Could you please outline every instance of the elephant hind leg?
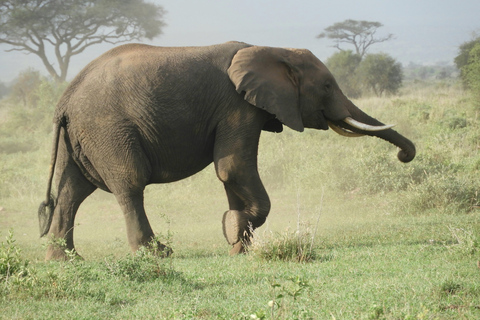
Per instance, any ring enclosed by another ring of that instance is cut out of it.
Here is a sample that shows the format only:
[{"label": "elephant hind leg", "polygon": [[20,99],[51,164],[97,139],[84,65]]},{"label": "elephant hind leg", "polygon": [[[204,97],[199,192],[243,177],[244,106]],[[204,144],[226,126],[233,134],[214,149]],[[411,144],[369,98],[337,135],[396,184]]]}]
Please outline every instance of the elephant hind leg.
[{"label": "elephant hind leg", "polygon": [[[155,236],[151,227],[144,209],[144,203],[143,190],[138,190],[135,192],[131,191],[124,193],[116,193],[115,195],[121,207],[124,214],[126,225],[128,241],[132,251],[136,251],[142,246],[148,247],[152,246],[152,241],[156,241]],[[171,254],[172,250],[159,242],[154,243],[156,247],[155,249],[163,255],[167,256]]]},{"label": "elephant hind leg", "polygon": [[[144,191],[145,187],[151,179],[152,169],[148,158],[137,135],[130,126],[120,119],[111,120],[117,125],[114,128],[108,127],[103,128],[94,134],[98,137],[102,138],[97,140],[102,142],[97,146],[97,152],[92,151],[86,155],[91,165],[99,175],[98,179],[102,181],[108,190],[113,193],[123,212],[126,224],[127,235],[128,241],[132,251],[136,251],[142,246],[148,246],[155,237],[144,209]],[[164,249],[163,244],[158,244],[158,249]]]},{"label": "elephant hind leg", "polygon": [[[73,234],[75,217],[78,209],[81,204],[96,188],[92,183],[85,178],[81,171],[71,157],[64,152],[61,152],[57,161],[57,202],[54,211],[52,221],[49,232],[51,243],[47,249],[46,260],[63,260],[68,259],[64,249],[70,250],[74,250],[74,239]],[[63,239],[65,243],[59,243],[57,239]]]}]

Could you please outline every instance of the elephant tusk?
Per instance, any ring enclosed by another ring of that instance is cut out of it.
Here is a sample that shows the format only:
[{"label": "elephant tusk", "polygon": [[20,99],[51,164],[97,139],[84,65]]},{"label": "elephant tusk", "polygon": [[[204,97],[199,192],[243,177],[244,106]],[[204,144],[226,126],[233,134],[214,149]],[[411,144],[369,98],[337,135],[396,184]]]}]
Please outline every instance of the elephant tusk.
[{"label": "elephant tusk", "polygon": [[354,119],[350,117],[346,117],[348,118],[343,119],[343,121],[355,128],[360,130],[367,131],[381,131],[389,129],[395,126],[396,125],[371,126],[373,125],[371,125],[365,124]]},{"label": "elephant tusk", "polygon": [[365,135],[363,134],[361,134],[350,131],[338,126],[337,126],[330,122],[328,122],[329,127],[334,131],[340,135],[348,137],[360,137]]}]

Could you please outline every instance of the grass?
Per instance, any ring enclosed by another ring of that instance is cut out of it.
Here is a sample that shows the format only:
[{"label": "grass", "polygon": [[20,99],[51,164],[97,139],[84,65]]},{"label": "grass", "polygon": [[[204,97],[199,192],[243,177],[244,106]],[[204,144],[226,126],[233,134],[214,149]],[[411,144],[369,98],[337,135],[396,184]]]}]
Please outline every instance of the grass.
[{"label": "grass", "polygon": [[[384,319],[415,319],[426,313],[429,318],[456,319],[460,317],[473,319],[478,317],[479,281],[479,271],[475,263],[475,257],[455,248],[454,242],[444,241],[430,241],[415,244],[393,243],[355,243],[348,241],[317,248],[321,253],[330,255],[331,259],[302,263],[260,260],[250,256],[232,257],[213,252],[201,255],[190,254],[162,260],[166,273],[159,277],[152,274],[151,262],[135,261],[129,256],[114,258],[110,256],[83,262],[65,263],[34,263],[37,275],[37,282],[31,286],[16,284],[2,299],[3,317],[10,318],[20,313],[22,318],[37,314],[41,318],[57,317],[90,318],[109,318],[226,319],[248,319],[251,314],[271,316],[269,302],[277,298],[281,304],[275,311],[275,318],[290,319],[295,315],[303,319],[320,319],[324,318],[349,319],[368,318],[380,312]],[[281,291],[295,292],[296,278],[305,284],[305,289],[294,298],[286,294],[280,299],[275,291],[273,285],[281,286]],[[125,272],[133,267],[134,272]]]},{"label": "grass", "polygon": [[476,319],[480,317],[480,215],[479,205],[480,179],[480,112],[471,102],[468,95],[455,86],[423,88],[407,87],[400,96],[385,98],[364,98],[354,102],[363,109],[383,121],[397,123],[397,129],[416,142],[418,157],[408,165],[397,162],[395,148],[377,139],[347,139],[331,133],[309,130],[300,134],[287,129],[281,134],[263,134],[259,154],[259,169],[272,202],[271,213],[265,225],[258,229],[253,250],[246,255],[231,258],[221,230],[221,216],[227,208],[226,195],[211,166],[189,179],[170,184],[149,186],[145,193],[145,205],[152,226],[162,240],[171,242],[175,254],[170,258],[160,260],[146,251],[131,256],[127,243],[123,217],[113,196],[98,190],[83,203],[77,216],[75,233],[76,249],[85,259],[66,262],[43,262],[47,240],[38,239],[37,208],[44,194],[51,146],[49,111],[38,109],[22,110],[3,101],[0,126],[0,319],[59,318],[86,319],[356,319]]}]

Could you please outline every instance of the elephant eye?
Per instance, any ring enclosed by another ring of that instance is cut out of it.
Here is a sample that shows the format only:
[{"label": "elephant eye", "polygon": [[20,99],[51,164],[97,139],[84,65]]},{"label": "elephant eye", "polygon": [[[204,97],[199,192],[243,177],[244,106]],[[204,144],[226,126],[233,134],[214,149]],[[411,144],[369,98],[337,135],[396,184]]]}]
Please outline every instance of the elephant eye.
[{"label": "elephant eye", "polygon": [[332,88],[332,84],[331,83],[327,83],[324,85],[325,91],[330,92]]}]

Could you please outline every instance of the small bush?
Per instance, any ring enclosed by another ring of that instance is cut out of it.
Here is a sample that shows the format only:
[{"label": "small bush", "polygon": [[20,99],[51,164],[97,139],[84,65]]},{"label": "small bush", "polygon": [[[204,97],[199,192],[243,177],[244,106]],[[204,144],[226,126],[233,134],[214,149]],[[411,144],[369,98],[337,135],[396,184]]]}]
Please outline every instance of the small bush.
[{"label": "small bush", "polygon": [[13,237],[13,231],[10,230],[5,242],[0,243],[0,281],[8,285],[12,283],[25,283],[34,280],[33,274],[31,270],[28,266],[30,261],[26,260],[23,260],[20,255],[21,250],[15,245],[15,241]]},{"label": "small bush", "polygon": [[151,281],[157,279],[168,279],[175,275],[175,273],[171,265],[171,259],[161,257],[150,249],[142,246],[134,255],[112,262],[106,262],[106,267],[112,275],[132,281],[143,282]]}]

